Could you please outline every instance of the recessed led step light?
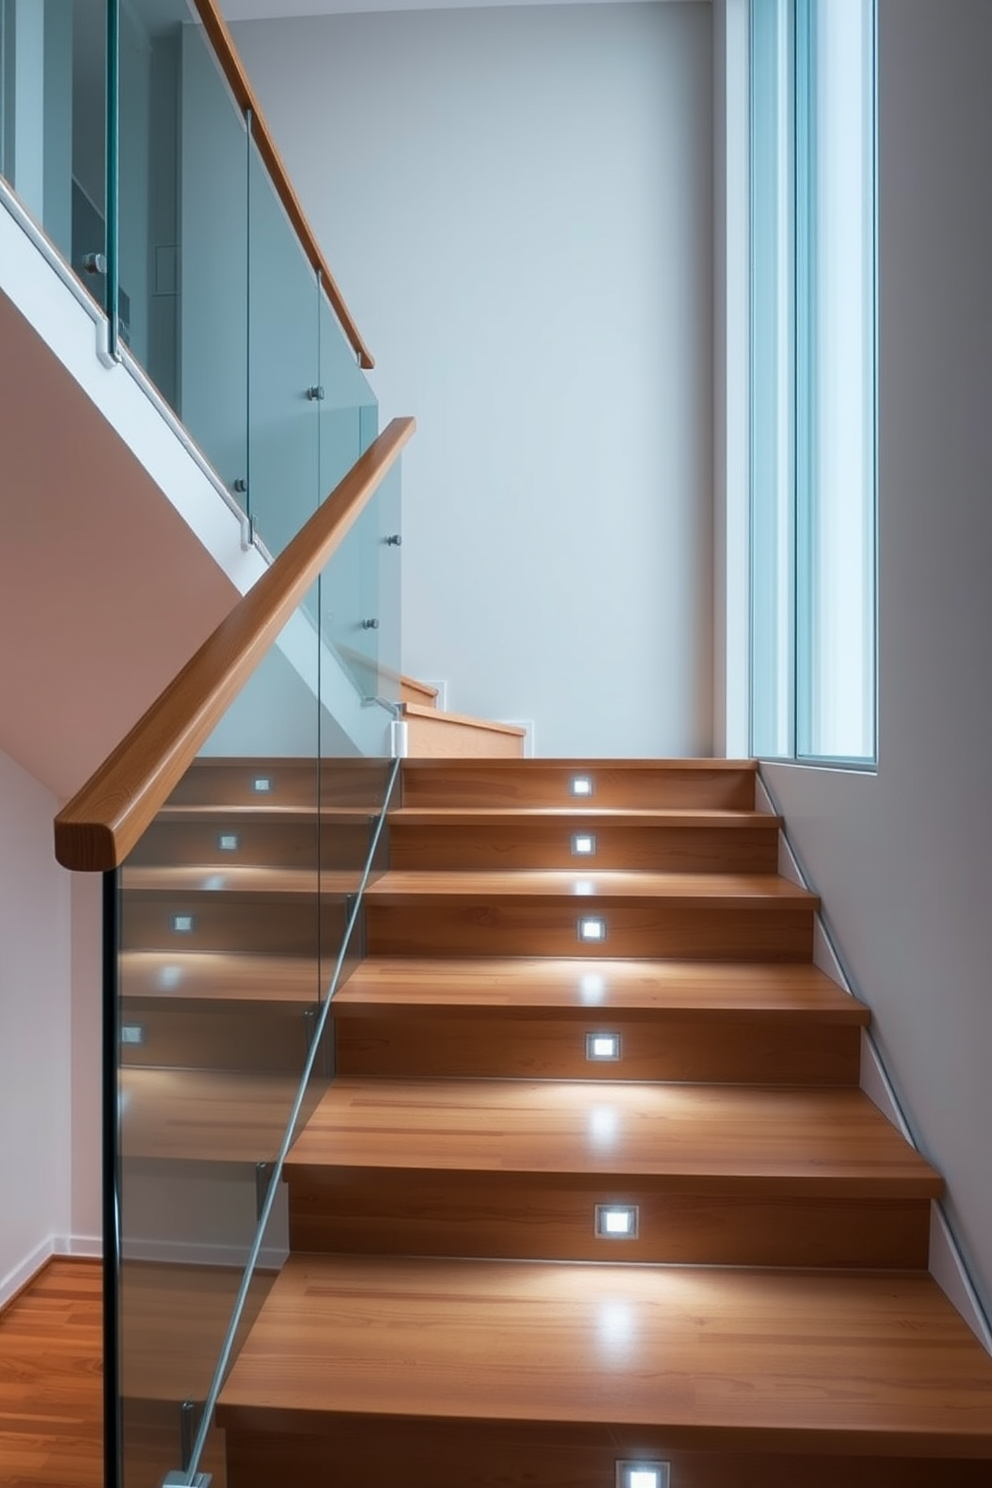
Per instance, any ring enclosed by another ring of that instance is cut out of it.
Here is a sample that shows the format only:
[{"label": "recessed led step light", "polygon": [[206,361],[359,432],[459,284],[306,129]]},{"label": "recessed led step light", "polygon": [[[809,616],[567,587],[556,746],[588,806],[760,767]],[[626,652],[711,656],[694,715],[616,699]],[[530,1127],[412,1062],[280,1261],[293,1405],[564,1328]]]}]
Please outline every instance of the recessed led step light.
[{"label": "recessed led step light", "polygon": [[669,1488],[670,1480],[670,1464],[662,1461],[647,1461],[625,1460],[616,1462],[616,1488]]},{"label": "recessed led step light", "polygon": [[597,1237],[613,1239],[637,1238],[639,1230],[639,1205],[596,1204],[595,1209],[595,1232]]},{"label": "recessed led step light", "polygon": [[240,843],[239,835],[232,833],[220,833],[218,840],[218,845],[220,850],[226,852],[238,852]]},{"label": "recessed led step light", "polygon": [[569,789],[572,796],[577,797],[588,797],[593,794],[594,784],[592,776],[573,776],[570,781]]},{"label": "recessed led step light", "polygon": [[172,916],[172,927],[174,932],[184,934],[192,933],[194,925],[194,917],[190,914],[176,914]]},{"label": "recessed led step light", "polygon": [[621,1035],[615,1032],[601,1033],[589,1032],[586,1036],[586,1058],[591,1061],[618,1061],[621,1057]]},{"label": "recessed led step light", "polygon": [[267,793],[271,793],[273,789],[273,780],[271,776],[260,775],[253,777],[252,788],[253,792],[262,794]]},{"label": "recessed led step light", "polygon": [[581,942],[590,943],[604,942],[607,937],[607,926],[604,918],[595,916],[584,916],[579,919],[577,927],[578,938]]},{"label": "recessed led step light", "polygon": [[596,852],[596,835],[588,833],[577,833],[572,835],[571,842],[571,851],[573,856],[594,856]]}]

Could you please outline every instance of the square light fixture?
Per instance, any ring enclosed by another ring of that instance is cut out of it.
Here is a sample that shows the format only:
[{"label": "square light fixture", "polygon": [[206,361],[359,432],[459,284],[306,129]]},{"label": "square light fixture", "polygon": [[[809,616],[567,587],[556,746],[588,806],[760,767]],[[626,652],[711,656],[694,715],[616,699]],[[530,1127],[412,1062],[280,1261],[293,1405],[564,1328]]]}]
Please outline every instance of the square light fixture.
[{"label": "square light fixture", "polygon": [[272,777],[259,775],[254,777],[252,781],[252,791],[255,793],[271,793],[273,788],[273,782]]},{"label": "square light fixture", "polygon": [[573,856],[594,856],[596,852],[596,835],[589,833],[577,833],[572,835],[571,842],[571,851]]},{"label": "square light fixture", "polygon": [[176,914],[172,916],[172,928],[175,933],[187,934],[193,931],[194,920],[192,914]]},{"label": "square light fixture", "polygon": [[584,916],[579,919],[577,927],[578,939],[586,943],[597,943],[604,942],[607,937],[607,928],[605,919],[597,916]]},{"label": "square light fixture", "polygon": [[142,1025],[133,1025],[123,1024],[120,1030],[120,1041],[122,1045],[142,1045],[144,1041],[144,1031]]},{"label": "square light fixture", "polygon": [[670,1464],[662,1461],[625,1460],[616,1462],[616,1488],[669,1488],[670,1480]]},{"label": "square light fixture", "polygon": [[637,1238],[639,1231],[639,1206],[618,1204],[596,1204],[595,1209],[595,1233],[598,1238],[619,1239],[628,1239]]},{"label": "square light fixture", "polygon": [[603,1033],[595,1033],[591,1032],[586,1034],[586,1059],[592,1061],[619,1061],[621,1057],[621,1035],[615,1032]]},{"label": "square light fixture", "polygon": [[218,840],[218,846],[221,851],[228,852],[238,852],[240,843],[239,835],[232,833],[220,833]]},{"label": "square light fixture", "polygon": [[592,777],[588,776],[573,776],[570,781],[570,794],[575,797],[590,797],[593,793],[594,783]]}]

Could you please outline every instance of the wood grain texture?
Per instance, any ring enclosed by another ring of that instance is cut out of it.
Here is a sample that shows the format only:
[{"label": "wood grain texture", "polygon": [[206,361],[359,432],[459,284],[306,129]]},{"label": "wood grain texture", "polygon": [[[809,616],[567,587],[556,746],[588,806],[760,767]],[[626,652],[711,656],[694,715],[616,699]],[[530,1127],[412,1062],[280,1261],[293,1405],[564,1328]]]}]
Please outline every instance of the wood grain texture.
[{"label": "wood grain texture", "polygon": [[[826,1182],[822,1196],[775,1194],[752,1182],[703,1193],[698,1182],[614,1173],[601,1177],[563,1172],[528,1174],[342,1167],[294,1171],[291,1177],[290,1234],[294,1251],[392,1255],[446,1256],[738,1266],[924,1269],[928,1260],[930,1200],[837,1196]],[[640,1228],[637,1237],[618,1241],[595,1234],[595,1208],[598,1203],[636,1204]]]},{"label": "wood grain texture", "polygon": [[407,729],[407,753],[412,758],[498,758],[517,759],[523,757],[524,730],[508,725],[440,711],[431,705],[405,703],[403,716]]},{"label": "wood grain texture", "polygon": [[624,1442],[648,1429],[675,1447],[982,1458],[992,1460],[992,1362],[933,1282],[926,1276],[514,1262],[291,1256],[225,1386],[218,1414],[221,1426],[318,1433],[327,1414],[422,1416],[439,1420],[605,1424]]},{"label": "wood grain texture", "polygon": [[121,1070],[120,1085],[122,1095],[121,1150],[124,1159],[154,1159],[194,1163],[223,1162],[252,1164],[273,1161],[281,1142],[299,1082],[299,1074],[268,1074],[176,1069],[127,1069]]},{"label": "wood grain texture", "polygon": [[337,995],[337,1003],[360,1004],[369,1001],[400,1006],[472,1007],[601,1010],[638,1009],[676,1015],[689,1011],[714,1020],[720,1026],[771,1012],[796,1017],[815,1014],[818,1020],[866,1027],[869,1011],[813,965],[708,963],[704,961],[602,959],[591,973],[584,957],[520,957],[459,960],[455,958],[380,958],[369,956]]},{"label": "wood grain texture", "polygon": [[404,703],[412,703],[427,707],[437,707],[438,689],[426,683],[404,675],[400,680],[400,700]]},{"label": "wood grain texture", "polygon": [[[684,888],[663,897],[637,892],[583,897],[534,892],[471,895],[469,884],[453,894],[431,893],[425,884],[412,893],[395,892],[395,878],[379,895],[372,884],[366,898],[368,950],[374,956],[535,956],[543,953],[556,958],[581,954],[591,962],[608,957],[700,957],[708,960],[807,961],[811,955],[815,903],[801,894],[720,895],[711,886],[697,897]],[[579,941],[579,918],[600,915],[606,920],[606,938],[596,942]],[[693,875],[704,883],[706,875]]]},{"label": "wood grain texture", "polygon": [[313,1005],[325,989],[317,964],[303,957],[167,951],[136,950],[124,952],[119,960],[122,996],[135,1011],[143,1002],[202,1000],[209,1005],[248,1002],[276,1003],[285,1002],[301,1006]]},{"label": "wood grain texture", "polygon": [[[860,1027],[823,1023],[810,1014],[790,1019],[771,1014],[721,1026],[713,1017],[613,1010],[596,1016],[594,1009],[556,1007],[543,1016],[532,1008],[451,1007],[345,1003],[336,998],[334,1013],[336,1068],[341,1075],[386,1078],[445,1076],[488,1078],[702,1081],[722,1081],[770,1084],[856,1085],[860,1066]],[[586,1036],[597,1031],[620,1034],[622,1058],[590,1064]]]},{"label": "wood grain texture", "polygon": [[332,816],[288,808],[253,811],[244,807],[207,812],[200,808],[173,808],[160,811],[128,858],[127,868],[196,865],[203,868],[224,871],[232,867],[248,865],[256,867],[339,870],[350,868],[360,871],[368,853],[373,817],[367,813],[338,811]]},{"label": "wood grain texture", "polygon": [[[737,872],[776,873],[780,819],[755,813],[658,811],[581,813],[564,810],[535,811],[405,808],[390,814],[390,862],[393,869],[485,871],[542,869],[689,872]],[[576,840],[594,851],[577,853]]]},{"label": "wood grain texture", "polygon": [[47,1263],[23,1292],[0,1315],[0,1482],[15,1488],[103,1488],[102,1394],[102,1300],[101,1267],[96,1261],[56,1258]]},{"label": "wood grain texture", "polygon": [[[560,760],[530,759],[478,762],[470,760],[404,760],[402,805],[428,807],[618,807],[754,809],[754,761],[690,760]],[[593,795],[581,798],[573,796],[569,784],[577,774],[592,778]]]},{"label": "wood grain texture", "polygon": [[210,733],[355,521],[415,430],[413,419],[397,419],[380,435],[263,576],[255,584],[55,820],[56,857],[63,866],[83,871],[108,871],[120,865],[154,817]]},{"label": "wood grain texture", "polygon": [[[347,822],[349,809],[364,810],[376,815],[380,812],[387,784],[390,762],[360,758],[307,760],[294,757],[230,758],[200,755],[178,781],[163,810],[167,813],[190,813],[198,807],[211,814],[239,808],[246,813],[260,812],[263,817],[294,808],[311,813],[318,805],[323,815],[343,811]],[[260,775],[268,781],[268,791],[262,796],[253,788]]]},{"label": "wood grain texture", "polygon": [[516,1423],[437,1421],[381,1416],[373,1433],[365,1416],[338,1415],[327,1421],[324,1434],[295,1432],[289,1438],[276,1431],[238,1431],[229,1447],[229,1488],[271,1488],[292,1460],[294,1488],[327,1488],[327,1461],[333,1461],[339,1482],[377,1488],[503,1488],[613,1488],[618,1459],[663,1460],[671,1464],[673,1488],[873,1488],[953,1488],[989,1488],[989,1462],[943,1459],[936,1468],[932,1460],[901,1457],[804,1455],[790,1453],[685,1451],[659,1432],[642,1428],[624,1437],[604,1426],[547,1426]]},{"label": "wood grain texture", "polygon": [[895,1197],[940,1197],[940,1176],[904,1139],[860,1090],[786,1089],[726,1085],[618,1084],[508,1080],[365,1080],[340,1078],[327,1090],[288,1158],[289,1174],[323,1165],[542,1174],[583,1173],[616,1179],[639,1174],[665,1181],[678,1179],[685,1190],[710,1193],[747,1184],[749,1190],[771,1193],[854,1195],[867,1192]]},{"label": "wood grain texture", "polygon": [[220,8],[213,0],[194,0],[195,7],[202,21],[219,64],[242,112],[250,111],[252,136],[266,165],[277,193],[293,227],[305,255],[319,276],[321,288],[329,301],[362,367],[368,369],[374,367],[374,360],[359,332],[310,226],[282,160]]}]

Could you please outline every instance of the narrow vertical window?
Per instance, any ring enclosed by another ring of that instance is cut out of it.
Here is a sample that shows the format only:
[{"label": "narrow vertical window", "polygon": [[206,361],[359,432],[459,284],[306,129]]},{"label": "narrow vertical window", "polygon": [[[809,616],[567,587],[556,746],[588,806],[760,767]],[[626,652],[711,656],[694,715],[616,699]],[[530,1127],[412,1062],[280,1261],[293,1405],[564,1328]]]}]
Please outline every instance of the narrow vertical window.
[{"label": "narrow vertical window", "polygon": [[864,764],[875,758],[876,625],[875,616],[876,529],[875,130],[875,0],[751,0],[751,390],[751,668],[752,750],[756,755]]},{"label": "narrow vertical window", "polygon": [[796,96],[797,136],[797,632],[796,753],[801,757],[870,760],[875,756],[875,371],[874,0],[797,0]]}]

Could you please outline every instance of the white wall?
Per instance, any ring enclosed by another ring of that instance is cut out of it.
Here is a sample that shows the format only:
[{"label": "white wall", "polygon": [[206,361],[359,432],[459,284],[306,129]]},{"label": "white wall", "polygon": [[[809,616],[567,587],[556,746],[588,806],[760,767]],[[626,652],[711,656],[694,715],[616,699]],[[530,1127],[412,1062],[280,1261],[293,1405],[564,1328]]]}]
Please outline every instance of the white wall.
[{"label": "white wall", "polygon": [[986,63],[992,52],[992,7],[984,0],[879,0],[880,391],[879,766],[876,777],[784,766],[766,772],[808,876],[825,899],[828,920],[856,987],[874,1009],[877,1039],[915,1135],[949,1182],[947,1208],[987,1309],[992,1305],[992,987],[988,932],[992,877],[990,789],[987,752],[992,726],[989,654],[992,631],[992,428],[989,369],[992,364],[992,197],[987,189],[992,110]]},{"label": "white wall", "polygon": [[62,1248],[70,1227],[70,1035],[69,877],[54,861],[51,823],[58,804],[54,796],[4,754],[0,753],[0,1230],[0,1305],[55,1248]]},{"label": "white wall", "polygon": [[361,330],[374,351],[383,417],[413,412],[420,429],[404,460],[404,667],[415,674],[447,680],[449,708],[535,722],[539,754],[677,754],[708,751],[711,732],[712,71],[710,6],[648,3],[358,15],[239,24],[235,36],[291,175]]}]

